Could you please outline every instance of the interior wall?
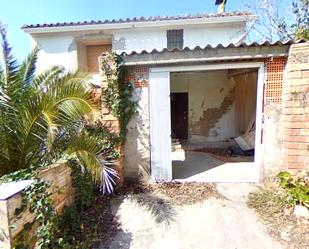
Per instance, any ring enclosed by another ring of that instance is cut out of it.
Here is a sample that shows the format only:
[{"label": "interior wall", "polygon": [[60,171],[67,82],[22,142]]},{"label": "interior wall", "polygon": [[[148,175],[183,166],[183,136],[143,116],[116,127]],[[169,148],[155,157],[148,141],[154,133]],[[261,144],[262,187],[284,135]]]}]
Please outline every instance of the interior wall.
[{"label": "interior wall", "polygon": [[251,120],[255,120],[256,115],[257,81],[257,71],[243,72],[242,74],[240,70],[240,72],[230,78],[234,81],[235,87],[235,118],[237,131],[242,134],[246,132],[251,121]]},{"label": "interior wall", "polygon": [[191,140],[206,141],[221,141],[238,135],[237,129],[235,123],[235,82],[228,79],[228,70],[221,70],[219,71],[193,72],[171,73],[171,92],[188,92],[189,98],[189,137]]}]

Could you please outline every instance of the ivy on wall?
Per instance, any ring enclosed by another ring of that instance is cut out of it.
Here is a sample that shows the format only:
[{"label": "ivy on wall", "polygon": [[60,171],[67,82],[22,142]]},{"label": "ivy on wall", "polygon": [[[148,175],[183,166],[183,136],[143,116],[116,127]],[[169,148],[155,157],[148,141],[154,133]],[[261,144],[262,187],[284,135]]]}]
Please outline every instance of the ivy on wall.
[{"label": "ivy on wall", "polygon": [[[71,170],[72,184],[75,190],[75,201],[73,205],[65,208],[64,213],[59,216],[54,209],[51,196],[50,185],[46,182],[38,178],[38,171],[41,167],[34,167],[20,170],[4,176],[0,178],[0,183],[23,180],[33,180],[35,181],[22,192],[22,205],[14,211],[17,218],[21,216],[26,209],[35,214],[35,221],[25,224],[23,229],[14,239],[12,247],[15,249],[19,249],[36,248],[34,249],[66,248],[70,249],[77,248],[81,248],[81,240],[84,244],[86,239],[81,237],[90,235],[79,234],[79,240],[76,239],[80,225],[86,217],[81,214],[88,208],[91,202],[94,197],[95,191],[91,175],[86,169],[82,171],[75,159],[68,159],[67,163]],[[94,233],[94,230],[87,233]]]},{"label": "ivy on wall", "polygon": [[126,136],[127,130],[127,125],[133,116],[136,112],[137,108],[137,102],[133,100],[133,87],[131,83],[126,79],[126,71],[124,66],[122,57],[113,53],[105,53],[101,55],[99,63],[100,63],[100,67],[102,80],[102,101],[104,106],[114,117],[118,118],[120,125],[120,138],[124,141]]}]

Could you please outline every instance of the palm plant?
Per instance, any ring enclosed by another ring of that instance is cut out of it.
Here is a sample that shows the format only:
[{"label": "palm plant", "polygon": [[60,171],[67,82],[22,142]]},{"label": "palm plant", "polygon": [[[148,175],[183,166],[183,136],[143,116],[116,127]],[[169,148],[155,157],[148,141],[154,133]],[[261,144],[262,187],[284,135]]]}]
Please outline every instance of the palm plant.
[{"label": "palm plant", "polygon": [[75,156],[79,163],[90,171],[97,183],[99,183],[103,190],[110,190],[113,182],[113,176],[116,176],[116,172],[108,167],[112,162],[105,159],[101,148],[95,139],[82,132],[84,116],[91,118],[98,109],[92,100],[92,92],[87,76],[81,72],[67,72],[61,67],[55,66],[40,74],[36,74],[36,65],[39,49],[35,48],[20,65],[14,58],[6,36],[6,28],[0,24],[0,34],[2,39],[3,57],[3,62],[0,66],[0,176],[7,173],[36,165],[45,165],[68,155]]}]

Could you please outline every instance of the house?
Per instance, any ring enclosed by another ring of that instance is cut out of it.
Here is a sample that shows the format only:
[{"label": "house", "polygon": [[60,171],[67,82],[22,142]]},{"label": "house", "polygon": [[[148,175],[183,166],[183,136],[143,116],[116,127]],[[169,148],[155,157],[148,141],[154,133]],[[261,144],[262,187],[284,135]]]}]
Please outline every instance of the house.
[{"label": "house", "polygon": [[[246,24],[255,17],[245,11],[231,13],[187,15],[98,21],[27,25],[23,26],[23,30],[29,34],[33,44],[38,44],[41,48],[38,65],[41,71],[55,64],[63,65],[68,69],[80,68],[92,74],[94,82],[99,83],[98,58],[102,52],[113,51],[119,54],[124,54],[124,60],[129,72],[129,79],[135,86],[134,98],[138,101],[139,111],[135,118],[129,123],[127,141],[125,147],[125,176],[133,178],[150,173],[152,179],[157,181],[184,180],[215,182],[257,182],[284,169],[295,170],[309,168],[309,106],[308,42],[300,41],[245,43],[246,34]],[[231,157],[227,152],[237,154]]]}]

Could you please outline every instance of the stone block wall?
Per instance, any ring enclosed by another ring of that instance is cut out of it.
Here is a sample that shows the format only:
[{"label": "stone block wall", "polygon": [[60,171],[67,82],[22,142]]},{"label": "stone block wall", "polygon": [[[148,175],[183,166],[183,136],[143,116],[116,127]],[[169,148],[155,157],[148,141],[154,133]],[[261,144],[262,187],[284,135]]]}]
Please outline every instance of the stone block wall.
[{"label": "stone block wall", "polygon": [[283,168],[292,171],[296,171],[304,169],[309,169],[309,42],[291,45],[283,84],[283,95],[282,99],[283,109],[283,115],[281,125],[282,129],[283,147],[282,154],[283,152],[282,163]]},{"label": "stone block wall", "polygon": [[[26,209],[20,214],[16,215],[15,210],[22,207],[22,191],[19,191],[6,199],[0,200],[0,249],[8,249],[12,248],[14,241],[23,230],[25,225],[33,222],[35,218],[35,214]],[[52,193],[51,197],[53,201],[54,207],[57,213],[61,213],[65,206],[69,206],[73,202],[74,198],[74,191],[72,185],[71,173],[71,169],[65,163],[61,163],[52,165],[45,169],[39,172],[39,177],[44,180],[50,184],[50,189]],[[26,237],[30,241],[35,235],[35,230],[31,229]]]}]

